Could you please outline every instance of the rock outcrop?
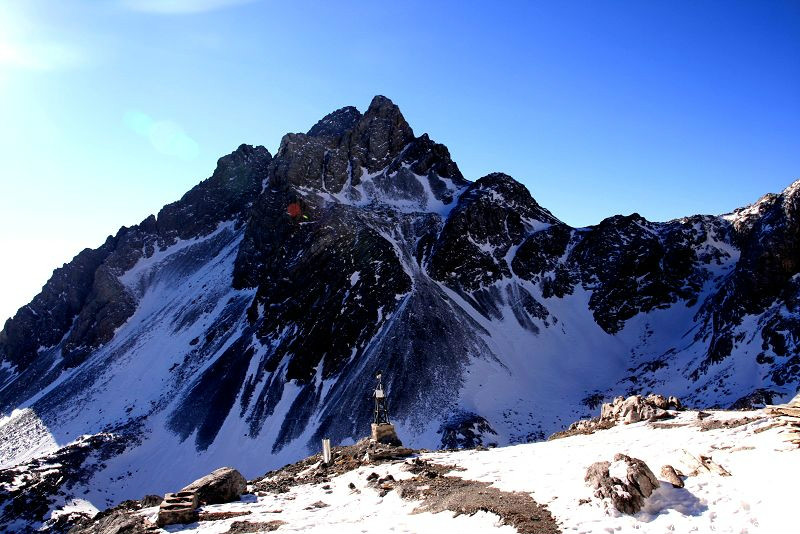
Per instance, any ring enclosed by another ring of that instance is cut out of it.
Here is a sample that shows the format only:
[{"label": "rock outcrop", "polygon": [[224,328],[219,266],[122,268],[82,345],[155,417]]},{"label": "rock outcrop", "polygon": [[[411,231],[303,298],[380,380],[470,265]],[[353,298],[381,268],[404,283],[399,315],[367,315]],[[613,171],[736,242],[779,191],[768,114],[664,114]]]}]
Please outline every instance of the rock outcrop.
[{"label": "rock outcrop", "polygon": [[608,429],[618,424],[630,424],[645,421],[654,421],[673,417],[671,411],[682,410],[683,406],[679,399],[673,396],[666,397],[656,394],[651,394],[646,396],[634,395],[627,397],[615,397],[611,403],[603,403],[601,407],[601,413],[599,417],[586,420],[580,420],[573,423],[565,430],[552,435],[550,439],[560,438],[578,434],[588,434],[598,430]]},{"label": "rock outcrop", "polygon": [[784,431],[783,436],[786,441],[800,448],[800,393],[787,403],[782,405],[768,406],[765,411],[780,425],[784,427]]},{"label": "rock outcrop", "polygon": [[634,395],[626,398],[617,397],[610,403],[602,405],[600,420],[612,421],[616,424],[621,423],[625,424],[662,419],[670,417],[668,410],[681,410],[682,406],[679,400],[671,395],[668,399],[661,395],[651,395],[646,396]]}]

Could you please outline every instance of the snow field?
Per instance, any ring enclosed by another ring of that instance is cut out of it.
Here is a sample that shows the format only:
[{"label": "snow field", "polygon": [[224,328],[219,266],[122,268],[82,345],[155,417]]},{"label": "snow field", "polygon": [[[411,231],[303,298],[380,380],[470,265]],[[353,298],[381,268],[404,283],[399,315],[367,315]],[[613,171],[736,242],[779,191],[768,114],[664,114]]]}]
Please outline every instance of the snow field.
[{"label": "snow field", "polygon": [[[675,427],[657,429],[644,422],[557,440],[492,449],[426,453],[421,458],[435,463],[457,466],[465,470],[450,472],[450,476],[489,482],[500,490],[527,492],[554,515],[564,533],[602,533],[607,532],[668,533],[711,532],[745,534],[790,534],[798,531],[790,516],[796,499],[794,488],[796,474],[800,473],[800,451],[782,442],[778,431],[762,412],[713,412],[711,419],[758,418],[740,427],[705,431],[694,425],[698,412],[683,412],[667,423]],[[240,502],[202,507],[205,512],[250,511],[248,515],[224,520],[166,527],[165,531],[223,534],[234,521],[266,522],[276,520],[285,521],[278,532],[343,533],[410,533],[457,532],[465,534],[489,532],[514,533],[515,529],[500,524],[497,515],[482,512],[471,516],[455,516],[450,512],[414,513],[420,502],[403,500],[392,490],[383,498],[365,479],[373,471],[381,477],[391,474],[396,480],[411,478],[403,462],[365,467],[332,478],[327,489],[324,484],[295,486],[288,493],[263,496],[245,495]],[[647,499],[644,509],[634,516],[622,515],[606,502],[595,499],[583,479],[588,466],[597,461],[610,461],[619,452],[644,460],[657,476],[665,463],[689,474],[691,467],[683,463],[684,452],[711,457],[732,474],[727,478],[709,472],[685,477],[686,488],[674,488],[666,481]],[[158,510],[154,507],[139,512],[154,521]],[[320,501],[329,506],[313,506]]]},{"label": "snow field", "polygon": [[[464,478],[490,482],[500,490],[529,492],[536,501],[547,506],[566,533],[621,532],[661,533],[666,532],[699,532],[792,534],[799,530],[790,517],[796,501],[796,478],[800,471],[800,450],[792,449],[781,441],[776,428],[754,433],[772,423],[766,418],[737,428],[705,431],[691,425],[659,430],[646,423],[615,427],[592,434],[489,450],[430,454],[423,457],[437,463],[457,465],[467,469],[457,475]],[[728,477],[707,473],[686,477],[684,489],[678,489],[662,479],[661,486],[646,502],[645,508],[635,516],[623,515],[594,498],[588,504],[580,504],[580,500],[592,498],[592,491],[583,480],[588,466],[597,461],[612,461],[616,452],[643,459],[660,480],[661,465],[669,464],[687,475],[692,468],[682,462],[684,449],[695,456],[709,456],[733,475]],[[690,424],[696,422],[696,412],[684,412],[666,424]],[[712,412],[719,419],[764,415],[757,412]]]}]

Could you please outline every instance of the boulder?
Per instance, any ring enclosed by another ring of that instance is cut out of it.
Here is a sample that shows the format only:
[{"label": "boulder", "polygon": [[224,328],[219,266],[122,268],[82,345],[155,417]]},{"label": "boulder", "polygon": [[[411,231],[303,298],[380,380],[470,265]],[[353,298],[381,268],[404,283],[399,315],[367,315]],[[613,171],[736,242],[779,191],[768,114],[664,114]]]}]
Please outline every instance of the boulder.
[{"label": "boulder", "polygon": [[245,492],[247,488],[247,482],[243,475],[233,468],[227,467],[223,467],[218,469],[183,488],[181,492],[193,491],[196,492],[200,502],[207,504],[220,504],[239,500],[240,495]]},{"label": "boulder", "polygon": [[643,506],[645,501],[660,484],[653,473],[643,461],[623,454],[616,454],[613,462],[597,462],[589,466],[584,480],[594,491],[594,496],[603,499],[609,499],[615,508],[619,511],[626,514],[636,514]]},{"label": "boulder", "polygon": [[664,465],[661,469],[661,475],[663,479],[672,484],[674,488],[684,488],[684,483],[675,469],[670,465]]}]

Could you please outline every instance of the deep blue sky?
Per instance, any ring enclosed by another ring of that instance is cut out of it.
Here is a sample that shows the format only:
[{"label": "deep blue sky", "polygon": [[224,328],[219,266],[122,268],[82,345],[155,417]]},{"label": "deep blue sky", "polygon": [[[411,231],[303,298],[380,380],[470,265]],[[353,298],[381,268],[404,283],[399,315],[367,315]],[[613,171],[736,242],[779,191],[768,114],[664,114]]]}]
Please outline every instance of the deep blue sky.
[{"label": "deep blue sky", "polygon": [[469,179],[502,170],[526,184],[538,201],[571,225],[589,225],[613,214],[637,212],[656,221],[697,213],[722,213],[751,202],[766,192],[780,191],[800,175],[800,2],[467,2],[294,2],[262,0],[136,0],[80,1],[4,0],[0,5],[0,237],[0,316],[6,317],[36,294],[53,269],[87,246],[95,247],[122,225],[135,224],[212,173],[217,158],[244,142],[264,145],[274,153],[284,132],[306,130],[325,113],[349,104],[364,109],[376,93],[394,99],[418,135],[425,132],[446,146]]}]

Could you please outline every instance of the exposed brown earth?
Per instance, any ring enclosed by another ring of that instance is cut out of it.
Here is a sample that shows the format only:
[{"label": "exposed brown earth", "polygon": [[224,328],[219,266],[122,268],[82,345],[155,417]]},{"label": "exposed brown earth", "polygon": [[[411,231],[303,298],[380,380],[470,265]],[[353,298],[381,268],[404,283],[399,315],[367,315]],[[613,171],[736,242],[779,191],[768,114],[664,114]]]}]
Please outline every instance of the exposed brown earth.
[{"label": "exposed brown earth", "polygon": [[416,459],[409,467],[410,471],[419,473],[415,478],[400,481],[376,479],[375,484],[382,492],[394,488],[403,499],[422,501],[414,513],[452,511],[457,516],[462,514],[471,515],[481,511],[492,513],[499,516],[502,524],[512,526],[521,534],[556,534],[561,532],[556,521],[546,507],[538,504],[528,493],[502,491],[485,483],[442,474],[457,469],[452,466],[444,466],[433,464]]},{"label": "exposed brown earth", "polygon": [[247,534],[274,531],[282,525],[286,524],[286,522],[279,520],[275,520],[267,522],[260,522],[238,521],[233,522],[229,529],[225,534]]}]

